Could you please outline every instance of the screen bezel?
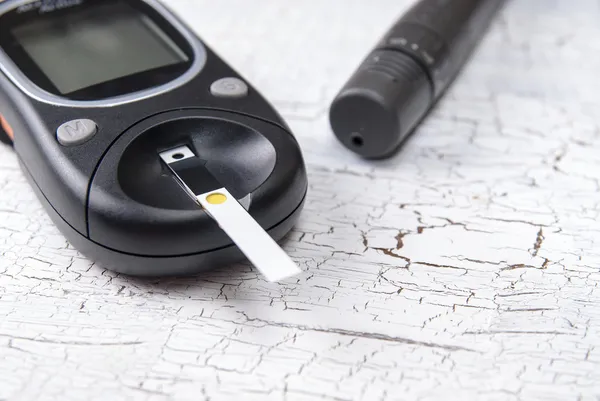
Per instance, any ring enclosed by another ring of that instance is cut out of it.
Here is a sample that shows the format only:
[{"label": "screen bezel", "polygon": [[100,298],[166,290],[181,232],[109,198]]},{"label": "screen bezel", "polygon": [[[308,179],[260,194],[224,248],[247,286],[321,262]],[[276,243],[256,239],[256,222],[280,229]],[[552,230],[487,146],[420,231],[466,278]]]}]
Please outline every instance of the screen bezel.
[{"label": "screen bezel", "polygon": [[191,43],[182,33],[180,28],[174,26],[173,21],[168,21],[156,8],[151,6],[149,1],[139,0],[74,0],[71,6],[41,14],[41,18],[49,17],[54,18],[87,7],[92,7],[97,4],[105,4],[109,2],[121,2],[125,3],[147,17],[163,31],[179,48],[188,57],[186,61],[149,70],[118,78],[77,90],[63,95],[28,54],[11,32],[16,27],[34,18],[40,18],[39,8],[33,7],[28,9],[23,6],[13,8],[0,16],[0,47],[24,77],[36,87],[55,98],[87,102],[99,101],[133,95],[142,92],[159,88],[177,80],[190,70],[197,61],[198,55]]}]

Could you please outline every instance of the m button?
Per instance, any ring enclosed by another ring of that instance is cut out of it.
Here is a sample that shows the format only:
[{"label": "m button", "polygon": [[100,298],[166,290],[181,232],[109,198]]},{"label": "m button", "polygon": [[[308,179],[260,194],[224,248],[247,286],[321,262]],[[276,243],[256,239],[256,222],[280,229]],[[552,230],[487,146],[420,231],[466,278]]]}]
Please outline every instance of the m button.
[{"label": "m button", "polygon": [[97,131],[97,126],[94,121],[87,119],[76,119],[62,124],[57,130],[57,139],[60,144],[64,146],[72,146],[81,144],[85,142],[95,135]]}]

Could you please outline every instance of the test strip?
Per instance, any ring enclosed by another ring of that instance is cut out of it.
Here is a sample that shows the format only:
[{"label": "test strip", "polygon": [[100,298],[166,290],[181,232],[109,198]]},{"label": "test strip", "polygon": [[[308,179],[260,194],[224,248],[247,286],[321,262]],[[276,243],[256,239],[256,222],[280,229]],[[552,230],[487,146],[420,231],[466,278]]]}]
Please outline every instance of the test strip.
[{"label": "test strip", "polygon": [[[232,240],[245,255],[250,262],[270,281],[279,281],[301,273],[300,269],[268,233],[261,227],[235,198],[211,176],[207,177],[197,169],[192,169],[184,162],[197,157],[186,145],[158,154],[167,165],[186,192],[195,200]],[[207,187],[214,187],[207,191]]]}]

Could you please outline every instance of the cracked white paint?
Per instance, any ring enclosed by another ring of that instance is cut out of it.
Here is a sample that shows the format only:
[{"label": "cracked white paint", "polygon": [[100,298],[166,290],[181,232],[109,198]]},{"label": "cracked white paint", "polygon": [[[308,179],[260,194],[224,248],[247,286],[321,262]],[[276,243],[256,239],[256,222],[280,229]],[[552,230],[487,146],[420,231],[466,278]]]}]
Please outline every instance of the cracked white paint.
[{"label": "cracked white paint", "polygon": [[387,161],[363,162],[341,147],[328,129],[327,108],[333,96],[384,30],[411,2],[407,0],[304,0],[293,4],[271,0],[170,0],[170,4],[203,38],[270,98],[291,125],[303,148],[310,176],[310,193],[302,218],[284,246],[305,271],[298,279],[279,284],[266,283],[248,264],[226,268],[198,277],[149,281],[124,277],[98,268],[68,245],[34,198],[9,148],[0,148],[0,400],[355,400],[466,400],[596,400],[600,398],[600,222],[600,79],[600,2],[592,0],[512,0],[459,80],[399,155]]}]

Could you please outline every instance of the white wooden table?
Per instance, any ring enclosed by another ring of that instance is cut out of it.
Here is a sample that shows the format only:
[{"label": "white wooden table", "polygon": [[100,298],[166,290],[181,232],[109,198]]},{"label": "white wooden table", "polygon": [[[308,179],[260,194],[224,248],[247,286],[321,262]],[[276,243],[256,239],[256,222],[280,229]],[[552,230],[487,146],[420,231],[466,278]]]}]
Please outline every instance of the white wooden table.
[{"label": "white wooden table", "polygon": [[328,126],[327,111],[331,99],[376,40],[412,1],[406,0],[252,0],[172,0],[168,2],[214,48],[266,95],[290,123],[302,146],[309,171],[310,193],[301,220],[284,246],[305,271],[299,278],[280,284],[267,284],[247,265],[229,267],[198,277],[149,281],[123,277],[97,267],[71,247],[51,223],[26,182],[10,149],[0,146],[0,400],[397,400],[596,400],[600,398],[600,42],[600,2],[593,0],[513,0],[498,18],[473,59],[450,92],[399,155],[384,162],[362,161],[337,144]]}]

